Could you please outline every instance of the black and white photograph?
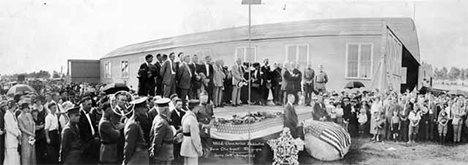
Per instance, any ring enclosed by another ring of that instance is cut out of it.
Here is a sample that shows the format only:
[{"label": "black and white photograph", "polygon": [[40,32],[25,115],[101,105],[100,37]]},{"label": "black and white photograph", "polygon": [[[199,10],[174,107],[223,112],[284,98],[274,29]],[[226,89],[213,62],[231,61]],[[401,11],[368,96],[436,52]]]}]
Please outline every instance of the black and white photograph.
[{"label": "black and white photograph", "polygon": [[284,165],[317,164],[346,165],[350,164],[381,165],[455,165],[468,164],[468,0],[169,0],[0,0],[0,165],[199,165]]}]

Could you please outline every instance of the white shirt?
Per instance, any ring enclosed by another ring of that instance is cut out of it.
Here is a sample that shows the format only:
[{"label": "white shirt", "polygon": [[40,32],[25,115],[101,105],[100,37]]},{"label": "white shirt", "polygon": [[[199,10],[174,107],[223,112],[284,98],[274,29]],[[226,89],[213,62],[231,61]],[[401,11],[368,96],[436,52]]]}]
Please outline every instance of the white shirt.
[{"label": "white shirt", "polygon": [[169,61],[172,75],[173,74],[175,74],[175,72],[173,67],[173,63],[170,59]]},{"label": "white shirt", "polygon": [[209,66],[206,62],[205,64],[206,70],[206,75],[208,78],[209,75],[209,70],[210,72],[209,67]]},{"label": "white shirt", "polygon": [[86,111],[85,111],[81,108],[80,110],[84,112],[89,124],[91,129],[92,135],[95,135],[95,131],[93,125],[91,124],[91,120],[88,112],[87,114]]},{"label": "white shirt", "polygon": [[45,127],[44,129],[48,131],[52,131],[57,130],[58,132],[58,125],[59,127],[58,123],[59,125],[58,120],[58,118],[56,114],[49,113],[46,117],[45,120]]}]

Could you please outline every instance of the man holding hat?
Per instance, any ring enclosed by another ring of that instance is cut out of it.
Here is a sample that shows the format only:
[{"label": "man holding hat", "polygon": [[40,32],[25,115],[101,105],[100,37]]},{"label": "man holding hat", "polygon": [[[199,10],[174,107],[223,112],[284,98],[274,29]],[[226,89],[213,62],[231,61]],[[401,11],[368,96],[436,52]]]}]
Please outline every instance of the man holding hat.
[{"label": "man holding hat", "polygon": [[157,75],[156,70],[156,66],[152,64],[153,59],[153,55],[149,54],[145,56],[145,63],[141,64],[141,65],[138,72],[138,78],[139,82],[138,87],[138,95],[143,96],[147,96],[149,93],[149,95],[154,97],[156,84],[155,83],[155,78]]},{"label": "man holding hat", "polygon": [[62,144],[60,152],[61,160],[62,160],[64,165],[71,164],[80,164],[81,162],[82,147],[82,143],[79,132],[78,124],[80,120],[79,107],[71,107],[73,108],[69,108],[66,112],[67,117],[68,116],[69,120],[68,124],[65,126],[62,132]]},{"label": "man holding hat", "polygon": [[[124,152],[123,150],[124,155],[123,164],[133,165],[134,164],[149,164],[148,150],[148,146],[144,136],[144,133],[141,124],[142,117],[146,113],[146,109],[142,108],[135,108],[131,117],[127,121],[125,125],[124,132],[125,139]],[[143,97],[135,100],[129,103],[137,105],[139,104],[146,103],[147,97]]]},{"label": "man holding hat", "polygon": [[151,140],[150,154],[155,160],[155,164],[165,164],[170,165],[174,158],[173,150],[174,150],[173,144],[174,140],[174,133],[169,123],[168,119],[169,115],[169,111],[168,104],[171,100],[165,98],[155,101],[156,107],[157,105],[158,114],[153,121],[153,124],[150,133],[150,142]]},{"label": "man holding hat", "polygon": [[186,113],[182,118],[182,130],[184,137],[181,146],[180,155],[184,157],[184,165],[197,165],[198,163],[198,157],[202,156],[203,154],[203,149],[201,143],[199,125],[198,127],[198,122],[196,116],[192,110],[193,110],[195,106],[199,104],[199,100],[190,100],[189,103],[189,109]]}]

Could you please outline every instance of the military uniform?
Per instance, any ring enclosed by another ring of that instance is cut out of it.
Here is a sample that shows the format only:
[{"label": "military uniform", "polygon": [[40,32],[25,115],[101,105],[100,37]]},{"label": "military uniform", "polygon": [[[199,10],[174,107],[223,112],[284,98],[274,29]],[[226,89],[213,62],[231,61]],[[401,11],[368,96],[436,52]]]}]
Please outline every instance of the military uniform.
[{"label": "military uniform", "polygon": [[[125,143],[123,151],[124,155],[124,161],[123,159],[124,164],[132,165],[135,164],[139,165],[142,164],[149,164],[148,146],[145,137],[140,121],[140,116],[136,116],[138,112],[142,109],[135,109],[132,117],[128,119],[126,124],[124,128]],[[136,105],[145,102],[148,98],[144,97],[133,101],[129,103]]]},{"label": "military uniform", "polygon": [[[73,123],[69,122],[62,131],[62,139],[60,153],[61,159],[64,165],[71,164],[78,164],[82,163],[81,159],[82,151],[82,142],[80,136],[78,125],[77,123],[71,124]],[[79,109],[77,108],[73,108],[69,110],[68,109],[67,113],[74,113],[79,114]]]},{"label": "military uniform", "polygon": [[211,126],[214,113],[213,112],[213,106],[210,104],[200,104],[199,106],[195,107],[193,111],[196,116],[199,123],[200,129],[200,135],[203,148],[205,150],[204,154],[206,154],[205,157],[208,156],[211,146],[212,146],[211,131],[209,126]]},{"label": "military uniform", "polygon": [[[203,152],[200,137],[200,131],[198,126],[198,122],[195,114],[190,110],[185,113],[182,119],[182,131],[184,136],[181,147],[180,154],[180,155],[184,157],[185,164],[188,165],[197,165],[198,163],[198,157],[202,155]],[[190,100],[189,104],[196,101]]]},{"label": "military uniform", "polygon": [[[150,133],[150,139],[151,143],[150,154],[153,155],[156,162],[156,164],[170,164],[174,160],[174,156],[173,152],[174,148],[173,144],[174,140],[174,133],[170,125],[166,116],[160,114],[153,119],[152,127]],[[161,99],[155,102],[157,106],[167,108],[167,103],[171,100],[167,99]]]}]

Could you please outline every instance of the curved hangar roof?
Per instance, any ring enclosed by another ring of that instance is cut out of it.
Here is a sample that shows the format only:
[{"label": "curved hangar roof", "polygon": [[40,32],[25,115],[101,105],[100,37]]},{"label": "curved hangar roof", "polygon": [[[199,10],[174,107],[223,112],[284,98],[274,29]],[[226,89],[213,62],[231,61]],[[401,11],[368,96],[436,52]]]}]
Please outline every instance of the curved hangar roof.
[{"label": "curved hangar roof", "polygon": [[[360,36],[371,35],[382,35],[382,26],[386,23],[418,62],[420,61],[420,54],[417,34],[413,20],[410,18],[348,18],[346,19],[336,19],[314,20],[300,21],[258,25],[252,26],[252,41],[258,40],[284,38],[299,37],[339,36],[362,35]],[[198,33],[184,35],[167,38],[158,39],[145,42],[128,45],[117,49],[105,55],[102,59],[152,51],[166,49],[188,46],[235,41],[248,41],[248,26],[241,27],[237,27]]]}]

